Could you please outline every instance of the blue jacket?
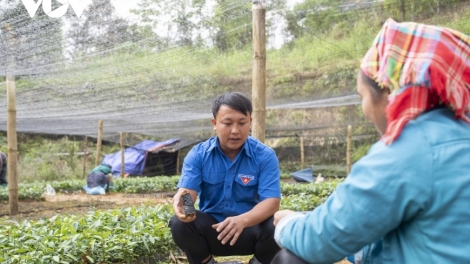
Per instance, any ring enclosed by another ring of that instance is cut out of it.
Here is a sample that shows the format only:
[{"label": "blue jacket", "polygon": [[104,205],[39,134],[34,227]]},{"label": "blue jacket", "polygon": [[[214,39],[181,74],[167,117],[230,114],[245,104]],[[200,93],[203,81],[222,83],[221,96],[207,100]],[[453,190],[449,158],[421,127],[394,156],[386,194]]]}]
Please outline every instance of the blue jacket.
[{"label": "blue jacket", "polygon": [[423,114],[406,125],[398,139],[388,146],[379,141],[370,149],[369,153],[355,164],[345,182],[339,185],[326,202],[307,214],[294,214],[284,218],[277,224],[275,237],[279,245],[290,250],[310,263],[332,263],[356,252],[364,247],[364,263],[470,263],[470,125],[455,118],[449,109],[438,109]]}]

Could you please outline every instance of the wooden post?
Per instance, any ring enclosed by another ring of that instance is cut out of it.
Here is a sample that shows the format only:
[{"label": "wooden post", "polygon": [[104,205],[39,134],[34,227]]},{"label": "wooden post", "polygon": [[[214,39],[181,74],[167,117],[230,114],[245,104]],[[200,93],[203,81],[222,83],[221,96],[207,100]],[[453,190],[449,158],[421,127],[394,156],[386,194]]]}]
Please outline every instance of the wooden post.
[{"label": "wooden post", "polygon": [[179,158],[180,160],[180,150],[178,150],[176,161],[176,175],[179,175],[180,174],[179,170],[180,162]]},{"label": "wooden post", "polygon": [[99,120],[99,126],[97,142],[97,151],[95,161],[95,166],[98,166],[100,163],[101,150],[102,140],[103,124],[103,120]]},{"label": "wooden post", "polygon": [[266,6],[262,0],[254,0],[252,7],[253,29],[253,64],[252,87],[253,118],[252,131],[252,135],[262,142],[265,142],[265,130],[266,108],[266,49],[265,24]]},{"label": "wooden post", "polygon": [[302,134],[300,137],[300,148],[301,154],[300,152],[301,156],[301,169],[304,169],[305,167],[305,163],[304,146],[304,138]]},{"label": "wooden post", "polygon": [[15,77],[10,75],[6,77],[7,93],[7,136],[8,146],[7,167],[9,195],[9,202],[10,216],[14,216],[18,214],[18,191],[17,168],[17,159],[18,153],[17,142],[16,119],[16,98]]},{"label": "wooden post", "polygon": [[122,180],[124,178],[125,160],[125,148],[124,143],[123,134],[124,133],[120,132],[120,138],[121,156],[121,163],[120,176]]},{"label": "wooden post", "polygon": [[352,132],[352,126],[350,125],[348,125],[348,129],[347,144],[347,175],[349,175],[351,168],[351,150]]},{"label": "wooden post", "polygon": [[84,146],[83,153],[84,151],[83,166],[83,178],[85,178],[86,180],[87,175],[86,170],[87,154],[87,136],[85,136]]},{"label": "wooden post", "polygon": [[401,0],[401,4],[400,8],[402,19],[401,23],[402,22],[406,21],[405,20],[406,13],[404,12],[406,12],[405,9],[406,11],[405,6],[405,0]]}]

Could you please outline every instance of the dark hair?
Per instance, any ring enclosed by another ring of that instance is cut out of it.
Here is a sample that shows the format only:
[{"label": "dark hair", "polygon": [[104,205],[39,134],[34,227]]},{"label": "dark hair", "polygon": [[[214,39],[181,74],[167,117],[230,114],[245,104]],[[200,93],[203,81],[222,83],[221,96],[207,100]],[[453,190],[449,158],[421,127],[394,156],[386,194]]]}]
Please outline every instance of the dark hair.
[{"label": "dark hair", "polygon": [[232,109],[237,111],[245,115],[249,112],[251,116],[252,112],[252,104],[250,99],[241,93],[237,92],[231,92],[220,95],[214,99],[212,107],[212,112],[215,119],[221,105],[225,105]]},{"label": "dark hair", "polygon": [[361,70],[359,70],[361,75],[361,77],[365,84],[372,88],[377,96],[377,97],[385,91],[386,90],[382,89],[376,81],[369,77]]}]

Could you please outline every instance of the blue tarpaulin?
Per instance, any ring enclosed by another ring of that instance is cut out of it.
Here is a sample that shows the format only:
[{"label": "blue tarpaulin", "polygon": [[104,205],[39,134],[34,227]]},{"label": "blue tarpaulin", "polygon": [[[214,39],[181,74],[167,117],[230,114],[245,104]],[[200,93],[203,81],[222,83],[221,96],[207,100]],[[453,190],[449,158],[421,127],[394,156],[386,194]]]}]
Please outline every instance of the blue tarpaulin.
[{"label": "blue tarpaulin", "polygon": [[308,168],[306,169],[300,170],[292,173],[290,174],[292,178],[293,178],[298,182],[313,182],[315,178],[313,174],[313,168]]},{"label": "blue tarpaulin", "polygon": [[[125,159],[124,166],[124,172],[130,175],[142,175],[144,168],[147,155],[147,152],[154,151],[179,141],[176,137],[162,142],[157,142],[150,140],[145,140],[135,145],[124,150]],[[105,155],[105,156],[102,162],[111,165],[112,169],[111,169],[114,176],[119,176],[121,169],[121,151],[111,154]]]}]

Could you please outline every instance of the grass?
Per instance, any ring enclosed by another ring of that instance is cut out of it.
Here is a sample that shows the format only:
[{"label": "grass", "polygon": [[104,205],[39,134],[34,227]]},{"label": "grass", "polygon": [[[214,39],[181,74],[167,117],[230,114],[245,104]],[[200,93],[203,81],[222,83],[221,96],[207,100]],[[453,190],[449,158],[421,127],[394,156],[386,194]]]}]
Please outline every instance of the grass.
[{"label": "grass", "polygon": [[[18,133],[18,163],[17,168],[18,182],[21,183],[41,181],[52,181],[57,180],[61,181],[69,179],[84,179],[90,170],[94,168],[96,148],[94,142],[88,141],[87,150],[90,153],[84,161],[84,155],[77,155],[77,152],[83,151],[84,145],[84,141],[78,141],[68,137],[52,137]],[[120,146],[116,145],[102,145],[102,154],[112,153],[118,150]],[[7,141],[6,136],[0,134],[0,150],[8,154]],[[85,166],[85,177],[83,174],[84,164]]]},{"label": "grass", "polygon": [[[129,53],[117,49],[114,53],[104,56],[94,55],[77,59],[74,63],[68,64],[61,67],[60,78],[38,77],[32,82],[27,79],[22,79],[17,82],[17,90],[28,89],[33,87],[50,86],[67,84],[73,86],[79,80],[86,80],[96,84],[96,89],[103,91],[109,89],[107,83],[117,84],[122,94],[133,92],[126,88],[130,79],[142,86],[153,85],[157,82],[178,89],[178,94],[185,96],[211,96],[229,85],[226,80],[245,80],[251,72],[252,62],[252,47],[248,45],[241,49],[221,52],[214,48],[181,46],[170,48],[156,52],[145,50]],[[295,76],[312,72],[316,72],[318,76],[333,76],[346,69],[353,70],[357,68],[360,59],[366,51],[380,28],[385,18],[378,14],[360,11],[351,12],[334,19],[334,26],[324,33],[319,33],[313,29],[306,29],[303,35],[278,50],[272,49],[267,51],[268,89],[282,82],[292,83],[296,81]],[[421,19],[422,22],[450,27],[470,35],[470,19],[464,11],[469,8],[465,6],[461,10]],[[160,97],[165,101],[176,91],[172,89],[163,89]],[[208,86],[201,86],[201,81]]]}]

